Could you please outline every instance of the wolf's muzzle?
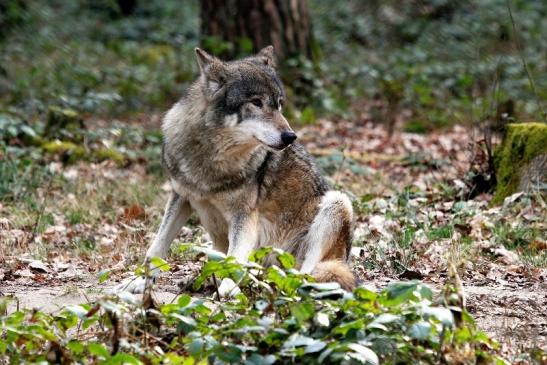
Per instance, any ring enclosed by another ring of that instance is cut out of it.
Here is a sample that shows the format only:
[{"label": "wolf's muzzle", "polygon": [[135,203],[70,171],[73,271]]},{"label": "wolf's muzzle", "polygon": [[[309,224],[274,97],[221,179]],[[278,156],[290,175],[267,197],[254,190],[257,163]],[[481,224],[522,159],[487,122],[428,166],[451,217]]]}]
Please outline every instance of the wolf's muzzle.
[{"label": "wolf's muzzle", "polygon": [[285,131],[281,133],[281,139],[284,145],[287,146],[294,142],[297,138],[296,134],[293,132],[289,132]]}]

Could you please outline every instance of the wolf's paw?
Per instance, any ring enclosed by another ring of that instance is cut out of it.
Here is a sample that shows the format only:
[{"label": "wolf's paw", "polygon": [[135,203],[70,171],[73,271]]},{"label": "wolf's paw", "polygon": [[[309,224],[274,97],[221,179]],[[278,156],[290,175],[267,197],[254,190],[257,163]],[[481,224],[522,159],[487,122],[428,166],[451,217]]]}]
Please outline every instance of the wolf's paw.
[{"label": "wolf's paw", "polygon": [[[125,291],[135,294],[143,293],[146,285],[146,279],[140,276],[136,277],[135,276],[127,279],[109,291],[113,294]],[[154,278],[150,278],[153,284]]]},{"label": "wolf's paw", "polygon": [[218,291],[221,297],[225,298],[229,297],[233,297],[241,292],[241,291],[234,281],[226,278],[227,279],[223,279],[219,287],[218,286]]}]

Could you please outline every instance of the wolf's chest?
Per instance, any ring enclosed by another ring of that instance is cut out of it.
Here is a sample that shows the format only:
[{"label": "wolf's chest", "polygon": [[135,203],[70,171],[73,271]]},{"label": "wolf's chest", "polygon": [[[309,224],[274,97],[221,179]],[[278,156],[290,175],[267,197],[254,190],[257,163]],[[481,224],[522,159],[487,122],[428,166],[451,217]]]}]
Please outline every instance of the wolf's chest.
[{"label": "wolf's chest", "polygon": [[[199,217],[200,223],[206,230],[214,242],[216,248],[225,251],[227,247],[230,228],[230,222],[237,212],[224,204],[203,199],[194,199],[190,198],[189,201],[193,209]],[[256,228],[257,232],[257,240],[258,247],[272,245],[277,246],[280,241],[280,228],[276,223],[261,215],[259,215]]]}]

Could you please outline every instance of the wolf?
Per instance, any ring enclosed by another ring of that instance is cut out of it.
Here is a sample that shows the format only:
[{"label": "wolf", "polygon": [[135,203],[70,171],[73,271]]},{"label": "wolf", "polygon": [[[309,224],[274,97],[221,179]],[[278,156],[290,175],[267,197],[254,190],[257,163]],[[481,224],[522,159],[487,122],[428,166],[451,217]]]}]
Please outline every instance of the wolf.
[{"label": "wolf", "polygon": [[[224,62],[200,49],[195,49],[201,75],[187,90],[186,95],[167,112],[162,123],[163,136],[162,163],[167,172],[172,188],[159,229],[146,254],[148,258],[156,256],[165,257],[171,243],[193,211],[197,213],[201,224],[209,234],[216,249],[244,263],[253,249],[265,246],[280,248],[294,255],[300,271],[311,275],[321,282],[335,281],[349,291],[355,286],[355,278],[347,264],[351,248],[353,228],[353,212],[351,202],[345,194],[331,189],[302,145],[296,142],[297,136],[282,113],[285,96],[283,85],[277,73],[273,46],[268,46],[253,56],[229,62]],[[219,287],[220,295],[227,296],[236,293],[239,289],[233,281],[224,278]],[[141,278],[133,281],[125,290],[142,293],[145,281]],[[152,268],[152,274],[157,275],[158,268]]]}]

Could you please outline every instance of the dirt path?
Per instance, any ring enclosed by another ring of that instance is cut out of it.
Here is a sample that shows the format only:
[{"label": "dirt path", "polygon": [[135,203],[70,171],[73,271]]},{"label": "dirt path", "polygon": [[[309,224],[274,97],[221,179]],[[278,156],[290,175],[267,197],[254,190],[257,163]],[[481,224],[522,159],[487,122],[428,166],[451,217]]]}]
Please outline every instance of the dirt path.
[{"label": "dirt path", "polygon": [[467,294],[468,302],[468,309],[473,315],[479,327],[491,335],[505,347],[505,351],[521,348],[532,348],[537,347],[547,349],[547,283],[542,283],[528,288],[496,287],[464,285],[464,289]]},{"label": "dirt path", "polygon": [[[74,284],[68,288],[65,286],[51,286],[25,287],[18,286],[0,285],[0,292],[8,296],[13,296],[14,299],[8,307],[9,312],[18,308],[38,309],[38,310],[51,313],[56,312],[69,305],[76,305],[91,302],[100,298],[105,295],[110,287],[106,286],[97,287],[85,285]],[[176,293],[165,291],[160,288],[154,292],[154,297],[158,302],[163,304],[172,302],[177,295]]]}]

